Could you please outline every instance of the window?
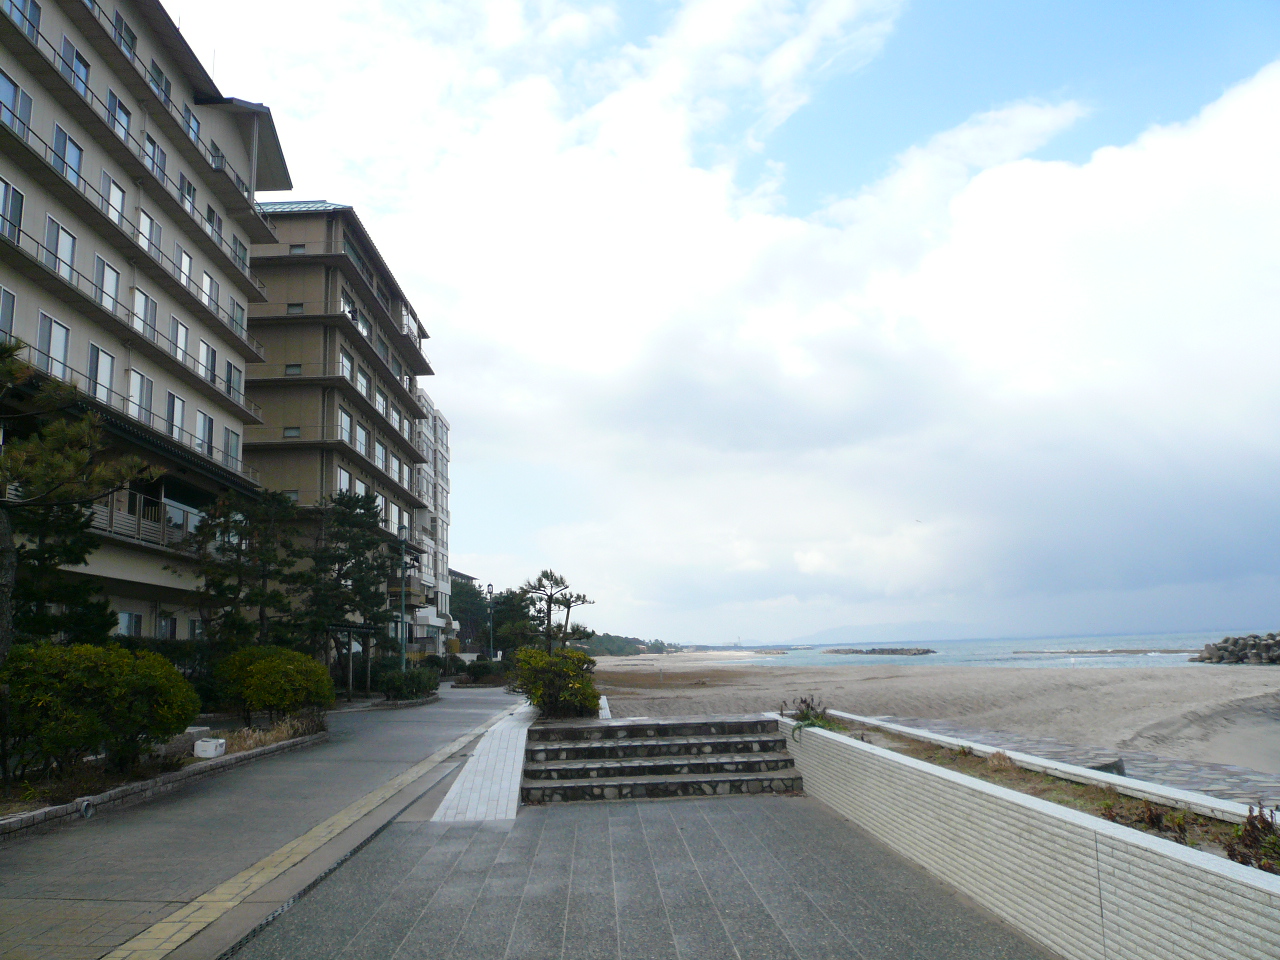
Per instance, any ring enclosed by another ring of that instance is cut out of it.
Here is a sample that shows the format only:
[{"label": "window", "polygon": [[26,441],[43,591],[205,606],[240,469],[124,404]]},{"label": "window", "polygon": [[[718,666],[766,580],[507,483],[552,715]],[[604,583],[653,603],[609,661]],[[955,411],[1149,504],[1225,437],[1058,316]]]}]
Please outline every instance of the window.
[{"label": "window", "polygon": [[375,493],[375,500],[377,504],[379,514],[383,519],[383,524],[385,527],[387,514],[387,499],[384,495]]},{"label": "window", "polygon": [[88,374],[90,395],[95,399],[110,404],[113,387],[114,365],[114,357],[92,342],[89,347],[89,367]]},{"label": "window", "polygon": [[88,82],[90,66],[86,58],[79,52],[70,39],[63,36],[61,60],[59,67],[60,71],[82,96],[88,96],[89,91]]},{"label": "window", "polygon": [[353,376],[353,361],[351,355],[344,350],[340,351],[340,362],[339,371],[341,376],[350,380]]},{"label": "window", "polygon": [[214,419],[203,411],[197,410],[196,417],[196,448],[207,456],[212,457],[214,450]]},{"label": "window", "polygon": [[194,183],[187,178],[185,174],[179,172],[179,190],[183,209],[193,216],[196,214],[196,196],[197,192]]},{"label": "window", "polygon": [[115,133],[123,139],[128,139],[131,123],[131,113],[114,91],[108,90],[107,111],[109,124]]},{"label": "window", "polygon": [[370,397],[372,388],[370,376],[361,368],[357,373],[356,380],[357,388],[361,394],[367,398]]},{"label": "window", "polygon": [[400,411],[393,405],[389,405],[388,417],[393,427],[397,432],[401,431],[402,421]]},{"label": "window", "polygon": [[298,315],[303,314],[305,307],[305,303],[288,303],[286,306],[286,313],[289,315]]},{"label": "window", "polygon": [[7,338],[12,337],[14,315],[16,303],[15,294],[0,286],[0,336]]},{"label": "window", "polygon": [[388,407],[386,393],[378,389],[376,395],[375,402],[375,406],[379,413],[386,416]]},{"label": "window", "polygon": [[300,244],[289,244],[289,255],[301,255],[306,253],[306,246],[305,242]]},{"label": "window", "polygon": [[357,326],[363,336],[368,340],[372,335],[372,328],[370,323],[366,317],[362,314],[358,314],[356,320]]},{"label": "window", "polygon": [[6,237],[15,243],[19,241],[21,226],[24,197],[22,193],[10,185],[7,181],[0,179],[0,235]]},{"label": "window", "polygon": [[398,380],[402,379],[403,372],[403,368],[398,358],[393,355],[390,360],[390,365],[393,373]]},{"label": "window", "polygon": [[138,216],[138,232],[137,241],[142,246],[154,257],[160,257],[162,226],[148,213],[140,208]]},{"label": "window", "polygon": [[228,360],[225,364],[225,392],[238,401],[243,397],[243,370]]},{"label": "window", "polygon": [[209,272],[205,272],[203,276],[202,289],[204,303],[212,310],[216,313],[218,308],[220,296],[220,285]]},{"label": "window", "polygon": [[167,639],[174,640],[178,639],[178,619],[174,616],[157,617],[157,637],[161,639]]},{"label": "window", "polygon": [[188,350],[189,328],[175,316],[171,316],[169,337],[171,342],[171,350],[175,356],[185,360]]},{"label": "window", "polygon": [[358,496],[364,497],[368,495],[369,491],[369,487],[367,483],[362,480],[357,479],[354,484],[353,492]]},{"label": "window", "polygon": [[298,363],[293,363],[284,365],[284,374],[287,376],[300,376],[302,373],[302,364]]},{"label": "window", "polygon": [[299,500],[299,490],[282,490],[281,492],[287,499],[297,503]]},{"label": "window", "polygon": [[31,97],[25,92],[6,74],[0,71],[0,121],[16,131],[25,142],[28,133],[32,106]]},{"label": "window", "polygon": [[73,277],[76,242],[76,237],[50,216],[47,221],[45,263],[60,274],[65,279],[70,281]]},{"label": "window", "polygon": [[140,288],[134,287],[134,294],[133,315],[131,322],[134,329],[147,335],[149,339],[155,340],[157,333],[156,329],[158,309],[157,301]]},{"label": "window", "polygon": [[337,474],[338,480],[337,482],[338,490],[343,491],[350,491],[352,483],[352,477],[350,473],[341,467],[337,467]]},{"label": "window", "polygon": [[380,441],[375,443],[374,450],[375,454],[374,458],[377,465],[386,472],[387,466],[387,459],[388,453],[386,445]]},{"label": "window", "polygon": [[170,437],[181,439],[185,432],[185,400],[169,391],[167,398],[167,408],[166,413],[168,424],[168,432]]},{"label": "window", "polygon": [[399,482],[403,484],[402,469],[402,462],[398,456],[391,455],[390,458],[388,473]]},{"label": "window", "polygon": [[204,624],[201,619],[193,618],[189,618],[189,639],[203,639],[205,635]]},{"label": "window", "polygon": [[239,268],[245,271],[248,267],[248,248],[239,238],[233,235],[231,241],[233,258]]},{"label": "window", "polygon": [[339,423],[339,438],[350,445],[353,441],[353,418],[349,412],[339,407],[338,417]]},{"label": "window", "polygon": [[142,614],[130,612],[119,612],[118,617],[118,624],[117,635],[137,637],[142,636],[143,626],[143,618]]},{"label": "window", "polygon": [[190,287],[192,282],[193,260],[190,254],[185,250],[179,244],[175,243],[175,256],[174,260],[177,271],[178,279],[186,286]]},{"label": "window", "polygon": [[199,142],[200,121],[190,106],[184,103],[183,110],[183,120],[184,128],[189,138],[193,141]]},{"label": "window", "polygon": [[41,6],[34,0],[9,0],[3,4],[3,7],[32,41],[38,39],[41,11]]},{"label": "window", "polygon": [[120,273],[100,256],[95,258],[95,298],[107,309],[114,314],[117,308],[119,293]]},{"label": "window", "polygon": [[239,336],[245,337],[247,332],[245,320],[246,316],[246,311],[244,305],[240,303],[233,298],[229,298],[229,306],[230,322],[232,327]]},{"label": "window", "polygon": [[150,68],[148,72],[148,83],[152,89],[167,105],[170,101],[171,87],[171,81],[167,78],[157,62],[153,59],[150,64]]},{"label": "window", "polygon": [[205,341],[201,340],[198,347],[198,357],[199,373],[211,382],[216,382],[216,370],[217,350]]},{"label": "window", "polygon": [[128,414],[132,417],[150,425],[152,421],[152,411],[153,381],[134,368],[129,371],[129,393]]},{"label": "window", "polygon": [[224,436],[223,460],[224,464],[238,470],[240,465],[239,451],[240,439],[239,433],[232,430],[228,427],[224,427]]},{"label": "window", "polygon": [[60,379],[66,379],[68,370],[66,365],[69,337],[69,328],[41,312],[38,336],[38,353],[37,364],[41,370]]},{"label": "window", "polygon": [[363,455],[368,456],[370,452],[370,433],[367,427],[362,424],[357,424],[355,432],[355,444],[357,451]]},{"label": "window", "polygon": [[83,151],[79,144],[71,138],[61,126],[55,123],[54,132],[54,167],[70,182],[75,185],[80,185],[80,171],[83,158]]},{"label": "window", "polygon": [[145,139],[144,154],[145,163],[154,175],[162,181],[166,179],[166,167],[167,157],[166,153],[152,137],[148,134]]},{"label": "window", "polygon": [[389,349],[387,344],[380,336],[376,341],[376,349],[378,354],[385,362],[389,362]]},{"label": "window", "polygon": [[115,41],[131,60],[136,58],[137,37],[133,30],[129,27],[122,14],[118,10],[115,15],[113,32]]},{"label": "window", "polygon": [[208,205],[206,212],[204,226],[207,233],[214,238],[221,244],[223,231],[223,221],[212,205]]},{"label": "window", "polygon": [[102,174],[102,204],[103,212],[118,226],[125,227],[124,209],[126,196],[123,188],[104,170]]},{"label": "window", "polygon": [[283,437],[287,439],[294,439],[301,438],[301,426],[287,426],[283,428]]}]

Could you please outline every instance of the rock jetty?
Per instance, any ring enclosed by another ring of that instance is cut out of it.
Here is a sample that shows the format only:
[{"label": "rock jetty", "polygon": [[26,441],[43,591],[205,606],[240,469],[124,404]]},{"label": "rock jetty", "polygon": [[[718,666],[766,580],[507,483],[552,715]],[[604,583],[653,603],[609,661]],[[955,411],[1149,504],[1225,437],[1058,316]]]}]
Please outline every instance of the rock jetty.
[{"label": "rock jetty", "polygon": [[832,648],[823,651],[824,653],[846,655],[883,655],[906,656],[920,656],[937,653],[936,650],[925,648],[871,648],[865,649],[843,648]]},{"label": "rock jetty", "polygon": [[1280,664],[1280,637],[1273,632],[1264,636],[1252,635],[1241,637],[1227,637],[1215,643],[1206,644],[1202,653],[1189,659],[1196,662],[1259,664]]}]

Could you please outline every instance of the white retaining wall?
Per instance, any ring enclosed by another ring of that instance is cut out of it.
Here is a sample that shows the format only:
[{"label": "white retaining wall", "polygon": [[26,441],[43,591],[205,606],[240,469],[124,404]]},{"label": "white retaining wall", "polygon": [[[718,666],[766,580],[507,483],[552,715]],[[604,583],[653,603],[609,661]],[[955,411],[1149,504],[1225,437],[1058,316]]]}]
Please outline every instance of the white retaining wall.
[{"label": "white retaining wall", "polygon": [[[788,745],[804,778],[805,791],[1068,960],[1280,959],[1280,878],[1181,845],[818,728],[808,727]],[[779,727],[790,732],[794,724],[783,718]]]}]

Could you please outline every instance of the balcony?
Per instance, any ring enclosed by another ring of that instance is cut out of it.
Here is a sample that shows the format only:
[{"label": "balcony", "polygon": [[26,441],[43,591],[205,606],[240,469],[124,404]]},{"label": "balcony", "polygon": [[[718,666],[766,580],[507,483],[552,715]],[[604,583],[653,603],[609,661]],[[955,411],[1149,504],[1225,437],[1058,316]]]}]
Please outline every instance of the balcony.
[{"label": "balcony", "polygon": [[[263,357],[263,345],[249,335],[246,319],[233,315],[222,305],[207,298],[192,274],[185,271],[157,245],[142,235],[138,227],[116,208],[90,183],[89,178],[71,169],[53,147],[29,130],[7,107],[0,105],[0,143],[12,135],[26,145],[24,156],[36,165],[36,172],[54,178],[53,182],[69,195],[78,195],[89,207],[89,220],[95,220],[107,231],[115,231],[148,254],[152,266],[145,260],[139,261],[149,276],[161,282],[168,292],[185,301],[197,314],[209,317],[228,330],[255,358]],[[15,233],[15,225],[5,219],[1,233]]]},{"label": "balcony", "polygon": [[417,607],[427,606],[428,602],[427,585],[420,576],[410,575],[402,579],[398,575],[388,581],[387,586],[388,597],[392,604],[399,604],[401,591],[404,591],[406,605]]},{"label": "balcony", "polygon": [[123,539],[186,553],[185,539],[194,532],[202,514],[126,490],[117,492],[104,499],[93,502],[91,527],[94,531]]},{"label": "balcony", "polygon": [[257,471],[245,463],[239,451],[227,451],[214,445],[212,438],[199,437],[179,426],[171,424],[138,401],[115,390],[109,385],[97,382],[60,359],[23,344],[18,357],[42,374],[74,387],[88,408],[106,412],[111,419],[144,427],[149,438],[161,441],[161,447],[176,446],[184,452],[190,451],[198,456],[202,462],[221,471],[228,471],[253,483],[257,483]]},{"label": "balcony", "polygon": [[0,257],[10,253],[19,258],[18,265],[26,274],[56,292],[72,294],[78,305],[97,315],[117,322],[113,332],[127,344],[143,344],[145,353],[170,369],[196,376],[183,378],[197,387],[202,394],[234,412],[239,419],[262,422],[261,408],[245,395],[243,388],[203,368],[196,357],[159,332],[153,323],[135,313],[125,305],[118,292],[106,291],[25,232],[0,216]]},{"label": "balcony", "polygon": [[[247,283],[246,292],[251,300],[265,299],[263,286],[250,270],[246,251],[238,251],[202,213],[183,198],[179,184],[169,178],[164,167],[150,158],[144,145],[129,129],[112,117],[107,105],[92,88],[69,79],[75,77],[71,67],[49,39],[42,34],[19,29],[15,33],[25,38],[29,56],[21,56],[24,46],[15,47],[21,61],[45,82],[46,86],[93,135],[95,142],[121,162],[139,184],[148,185],[153,196],[164,202],[167,211],[178,220],[188,219],[200,229],[195,241],[220,260],[232,276],[241,275]],[[5,117],[5,123],[15,129],[23,125],[10,115]],[[13,7],[10,16],[22,26],[27,23]],[[28,130],[19,130],[19,136],[25,139],[36,136]]]}]

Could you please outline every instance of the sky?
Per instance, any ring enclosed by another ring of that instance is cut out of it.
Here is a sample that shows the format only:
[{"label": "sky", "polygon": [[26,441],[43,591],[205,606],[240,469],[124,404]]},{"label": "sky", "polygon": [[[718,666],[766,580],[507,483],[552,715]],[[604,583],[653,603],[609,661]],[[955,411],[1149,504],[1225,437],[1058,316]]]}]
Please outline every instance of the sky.
[{"label": "sky", "polygon": [[553,568],[596,601],[580,618],[596,630],[687,643],[781,642],[815,635],[959,637],[1275,630],[1280,619],[1280,368],[1280,6],[1269,0],[1050,3],[1025,0],[661,0],[623,3],[516,0],[224,3],[169,0],[169,9],[226,94],[271,105],[296,190],[264,197],[353,203],[432,334],[429,391],[452,424],[451,565],[501,589]]}]

